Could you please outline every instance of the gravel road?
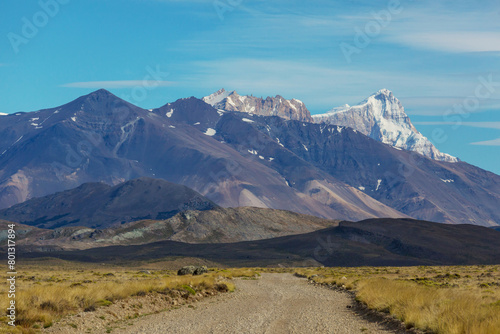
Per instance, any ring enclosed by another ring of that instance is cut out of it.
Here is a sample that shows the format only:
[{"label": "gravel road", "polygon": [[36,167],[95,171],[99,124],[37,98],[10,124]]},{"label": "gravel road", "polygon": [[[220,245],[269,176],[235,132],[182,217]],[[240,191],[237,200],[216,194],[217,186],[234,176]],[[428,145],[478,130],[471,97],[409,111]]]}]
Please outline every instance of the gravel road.
[{"label": "gravel road", "polygon": [[193,304],[194,308],[184,307],[165,312],[144,317],[137,320],[128,328],[115,329],[112,333],[146,333],[150,334],[179,333],[279,333],[336,333],[340,334],[363,333],[393,333],[374,323],[369,322],[359,317],[346,306],[352,304],[351,299],[346,294],[311,285],[304,279],[297,278],[289,274],[262,274],[262,278],[255,280],[235,280],[237,290],[233,293],[221,295]]}]

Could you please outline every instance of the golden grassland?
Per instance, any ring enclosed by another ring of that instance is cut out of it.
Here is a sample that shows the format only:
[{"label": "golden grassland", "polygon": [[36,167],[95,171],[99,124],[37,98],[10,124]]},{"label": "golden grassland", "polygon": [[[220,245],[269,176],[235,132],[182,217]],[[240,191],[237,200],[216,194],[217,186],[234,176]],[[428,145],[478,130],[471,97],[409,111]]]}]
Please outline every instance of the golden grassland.
[{"label": "golden grassland", "polygon": [[500,266],[453,266],[449,267],[414,267],[392,268],[319,268],[297,269],[296,273],[307,277],[318,283],[330,284],[342,288],[354,291],[357,300],[371,308],[389,314],[405,323],[408,329],[413,327],[429,332],[442,334],[491,334],[500,333]]},{"label": "golden grassland", "polygon": [[[32,333],[41,328],[48,328],[63,317],[85,311],[89,312],[101,307],[109,306],[119,300],[134,296],[141,296],[151,293],[161,293],[166,294],[174,290],[187,294],[194,294],[211,290],[216,290],[220,292],[232,292],[236,288],[230,279],[234,277],[253,277],[259,273],[252,269],[238,269],[234,270],[212,269],[209,273],[198,276],[177,276],[176,271],[168,270],[160,270],[152,271],[118,267],[107,269],[98,266],[94,268],[88,265],[81,269],[72,266],[63,269],[55,267],[40,267],[36,265],[18,269],[16,293],[16,307],[17,311],[16,322],[18,326],[14,329],[7,325],[8,319],[2,311],[0,333]],[[7,284],[3,282],[0,286],[0,308],[5,311],[8,305],[7,290]]]},{"label": "golden grassland", "polygon": [[[353,291],[357,300],[371,308],[389,314],[405,323],[408,328],[413,327],[439,334],[491,334],[500,333],[500,266],[401,267],[317,268],[235,268],[229,269],[211,268],[210,272],[201,276],[177,276],[174,270],[162,270],[159,265],[151,265],[147,271],[139,267],[112,267],[58,261],[26,265],[18,270],[16,299],[18,328],[14,331],[6,325],[7,317],[1,317],[0,333],[32,333],[43,327],[49,327],[64,317],[84,311],[91,311],[134,296],[140,296],[151,293],[164,293],[174,290],[191,294],[225,287],[220,291],[231,291],[236,289],[230,278],[256,279],[260,273],[286,272],[309,278],[315,282]],[[7,285],[4,281],[0,286],[0,308],[6,310],[8,300],[6,296]]]}]

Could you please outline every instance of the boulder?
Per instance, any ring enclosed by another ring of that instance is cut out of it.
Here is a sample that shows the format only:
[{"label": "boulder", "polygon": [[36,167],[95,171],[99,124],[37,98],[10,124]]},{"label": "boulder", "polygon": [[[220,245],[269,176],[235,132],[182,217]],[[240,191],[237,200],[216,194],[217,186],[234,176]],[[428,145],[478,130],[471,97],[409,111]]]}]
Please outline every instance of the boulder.
[{"label": "boulder", "polygon": [[201,275],[208,272],[208,268],[205,266],[185,266],[180,269],[179,269],[177,274],[180,275]]},{"label": "boulder", "polygon": [[201,275],[207,273],[208,273],[208,268],[205,266],[200,266],[196,267],[196,268],[193,274],[194,275]]},{"label": "boulder", "polygon": [[177,274],[180,275],[191,275],[195,273],[196,267],[194,266],[185,266],[180,269],[179,269]]}]

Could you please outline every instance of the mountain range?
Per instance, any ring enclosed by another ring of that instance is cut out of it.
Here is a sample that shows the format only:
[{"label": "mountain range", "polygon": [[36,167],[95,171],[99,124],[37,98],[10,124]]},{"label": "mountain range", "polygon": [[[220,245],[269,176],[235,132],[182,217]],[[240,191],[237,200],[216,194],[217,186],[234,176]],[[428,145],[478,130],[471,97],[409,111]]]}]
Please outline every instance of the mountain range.
[{"label": "mountain range", "polygon": [[334,108],[323,114],[311,115],[309,111],[301,101],[295,99],[287,100],[280,96],[263,98],[259,98],[251,96],[241,96],[235,91],[228,92],[224,88],[212,94],[203,98],[205,102],[220,110],[241,112],[265,116],[279,116],[285,119],[316,123],[323,123],[348,127],[358,131],[378,141],[392,146],[410,151],[414,151],[435,160],[451,162],[456,162],[460,159],[441,152],[425,137],[415,128],[399,100],[388,89],[383,89],[375,93],[355,106],[346,105]]},{"label": "mountain range", "polygon": [[[324,118],[312,117],[303,103],[295,99],[243,97],[234,92],[221,91],[203,99],[191,98],[181,99],[156,109],[146,110],[122,100],[105,90],[99,90],[59,107],[31,112],[0,116],[0,208],[7,208],[30,199],[78,187],[84,183],[101,182],[114,186],[126,181],[142,177],[161,179],[189,187],[214,204],[223,208],[249,206],[284,210],[331,219],[359,220],[378,217],[413,218],[453,224],[461,223],[494,226],[500,222],[500,177],[494,174],[432,150],[419,135],[391,92],[382,91],[367,99],[363,106],[341,114],[355,116],[366,111],[367,117],[360,126],[367,129],[366,124],[373,124],[369,133],[353,126],[329,124],[335,121]],[[373,129],[388,126],[380,117],[399,125],[380,138]]]}]

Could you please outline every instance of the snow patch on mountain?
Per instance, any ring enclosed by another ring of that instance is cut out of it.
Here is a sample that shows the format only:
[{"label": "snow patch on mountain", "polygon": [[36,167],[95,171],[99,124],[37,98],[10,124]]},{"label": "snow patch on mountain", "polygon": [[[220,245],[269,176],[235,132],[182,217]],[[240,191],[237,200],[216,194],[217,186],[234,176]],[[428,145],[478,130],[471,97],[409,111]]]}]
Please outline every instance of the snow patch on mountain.
[{"label": "snow patch on mountain", "polygon": [[418,152],[423,155],[438,161],[455,162],[460,161],[455,157],[441,152],[424,136],[414,127],[399,100],[394,96],[392,92],[386,89],[382,89],[358,104],[354,106],[345,105],[340,107],[334,108],[326,113],[312,116],[315,123],[325,123],[335,125],[343,125],[354,129],[374,139],[393,146],[395,148]]},{"label": "snow patch on mountain", "polygon": [[204,134],[208,136],[214,136],[216,134],[216,130],[212,129],[213,128],[208,128]]},{"label": "snow patch on mountain", "polygon": [[4,155],[9,149],[20,141],[24,136],[25,135],[23,135],[19,137],[14,143],[9,146],[9,148],[8,148],[1,153],[0,156]]}]

